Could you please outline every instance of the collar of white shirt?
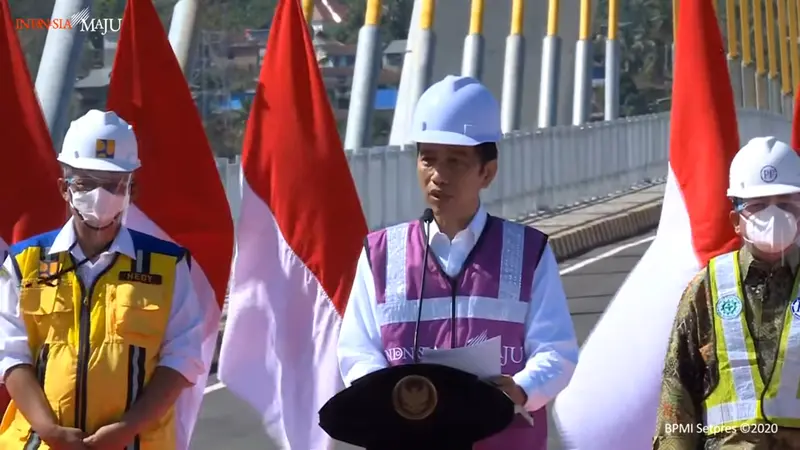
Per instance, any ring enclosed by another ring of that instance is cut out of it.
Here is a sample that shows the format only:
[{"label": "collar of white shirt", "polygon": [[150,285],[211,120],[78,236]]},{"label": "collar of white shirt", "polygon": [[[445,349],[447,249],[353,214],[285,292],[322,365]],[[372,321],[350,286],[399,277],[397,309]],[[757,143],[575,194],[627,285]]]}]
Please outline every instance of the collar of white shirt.
[{"label": "collar of white shirt", "polygon": [[[465,244],[469,244],[470,249],[474,246],[478,238],[481,234],[486,224],[488,215],[486,211],[481,204],[467,228],[457,233],[453,240],[453,241],[460,240],[458,241],[464,240]],[[432,244],[437,235],[442,235],[450,243],[450,239],[442,232],[434,220],[430,225],[430,230],[428,238],[429,244]]]},{"label": "collar of white shirt", "polygon": [[[77,238],[74,226],[74,218],[70,218],[55,238],[48,254],[51,255],[67,251],[70,251],[75,258],[79,260],[86,258],[85,254],[78,244],[76,246]],[[105,253],[118,253],[123,254],[133,259],[136,259],[136,254],[132,238],[127,228],[122,226],[109,248]]]}]

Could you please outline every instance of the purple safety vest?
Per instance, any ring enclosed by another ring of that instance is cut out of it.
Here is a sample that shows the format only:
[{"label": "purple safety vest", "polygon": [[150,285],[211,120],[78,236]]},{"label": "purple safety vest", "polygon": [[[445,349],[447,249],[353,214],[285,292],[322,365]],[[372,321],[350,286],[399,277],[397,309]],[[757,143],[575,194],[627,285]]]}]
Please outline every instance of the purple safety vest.
[{"label": "purple safety vest", "polygon": [[[502,373],[511,376],[523,368],[527,359],[524,353],[525,323],[530,301],[534,273],[547,241],[547,236],[531,227],[488,216],[486,225],[459,274],[452,279],[445,274],[432,253],[425,263],[426,275],[419,340],[420,348],[450,348],[453,328],[455,347],[462,347],[500,336],[502,344]],[[418,312],[425,237],[421,222],[416,220],[371,233],[367,239],[367,250],[375,283],[377,302],[377,319],[387,360],[393,366],[412,362],[414,328]],[[545,450],[547,438],[547,413],[543,408],[532,413],[536,426],[532,427],[519,416],[502,432],[475,445],[474,450]],[[453,298],[455,298],[455,325],[451,324]]]}]

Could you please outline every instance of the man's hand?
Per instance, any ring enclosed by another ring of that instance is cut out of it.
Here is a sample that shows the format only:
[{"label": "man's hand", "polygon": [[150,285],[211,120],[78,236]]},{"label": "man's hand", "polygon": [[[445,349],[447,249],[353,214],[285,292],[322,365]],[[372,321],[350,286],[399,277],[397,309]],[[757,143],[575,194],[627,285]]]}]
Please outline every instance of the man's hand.
[{"label": "man's hand", "polygon": [[87,450],[88,448],[83,441],[86,435],[82,430],[74,428],[70,428],[54,425],[38,432],[40,439],[54,450]]},{"label": "man's hand", "polygon": [[515,383],[512,377],[505,375],[501,375],[490,380],[490,382],[507,394],[516,405],[523,406],[527,400],[527,396],[520,386]]},{"label": "man's hand", "polygon": [[121,450],[125,448],[133,442],[135,438],[135,433],[128,427],[121,423],[114,423],[102,427],[94,434],[82,440],[87,449],[98,450]]}]

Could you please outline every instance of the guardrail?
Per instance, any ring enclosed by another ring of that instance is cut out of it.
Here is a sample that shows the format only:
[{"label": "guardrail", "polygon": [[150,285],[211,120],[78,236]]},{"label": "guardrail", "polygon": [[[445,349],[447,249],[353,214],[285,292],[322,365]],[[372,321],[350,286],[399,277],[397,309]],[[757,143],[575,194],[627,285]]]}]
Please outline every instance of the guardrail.
[{"label": "guardrail", "polygon": [[[581,127],[563,126],[508,134],[499,145],[499,171],[494,183],[481,197],[491,214],[509,218],[519,218],[596,200],[663,181],[667,172],[669,141],[669,112],[602,122],[593,122]],[[413,146],[390,146],[345,151],[370,229],[376,229],[418,217],[424,207],[416,176],[416,152]],[[784,116],[765,111],[741,110],[737,113],[741,144],[753,137],[771,135],[788,142],[791,134],[791,123]],[[238,218],[240,203],[240,162],[217,159],[218,168],[227,192],[234,218]]]}]

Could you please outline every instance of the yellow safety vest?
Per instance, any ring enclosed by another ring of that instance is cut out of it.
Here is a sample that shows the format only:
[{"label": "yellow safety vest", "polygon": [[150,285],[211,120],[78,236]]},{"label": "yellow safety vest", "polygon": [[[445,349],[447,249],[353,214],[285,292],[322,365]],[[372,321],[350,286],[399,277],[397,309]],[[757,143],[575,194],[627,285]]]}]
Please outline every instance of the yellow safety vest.
[{"label": "yellow safety vest", "polygon": [[[187,253],[181,247],[129,229],[137,256],[135,260],[118,253],[113,263],[99,276],[92,286],[84,286],[73,269],[47,284],[40,281],[48,276],[73,267],[77,262],[68,251],[53,255],[46,254],[59,231],[45,234],[15,245],[10,249],[20,281],[20,309],[27,329],[30,348],[35,360],[35,371],[60,425],[79,428],[90,434],[107,424],[118,422],[143,391],[159,361],[159,354],[170,313],[176,265]],[[0,426],[0,450],[41,450],[48,449],[12,401]],[[168,413],[140,435],[126,450],[167,450],[175,448],[174,410]]]},{"label": "yellow safety vest", "polygon": [[705,422],[709,435],[743,426],[770,422],[782,427],[800,427],[800,299],[798,295],[798,284],[800,276],[796,279],[791,304],[787,308],[776,361],[772,375],[765,384],[761,376],[757,363],[755,346],[744,314],[743,291],[737,251],[714,258],[709,264],[716,345],[715,349],[719,370],[719,382],[704,402]]}]

